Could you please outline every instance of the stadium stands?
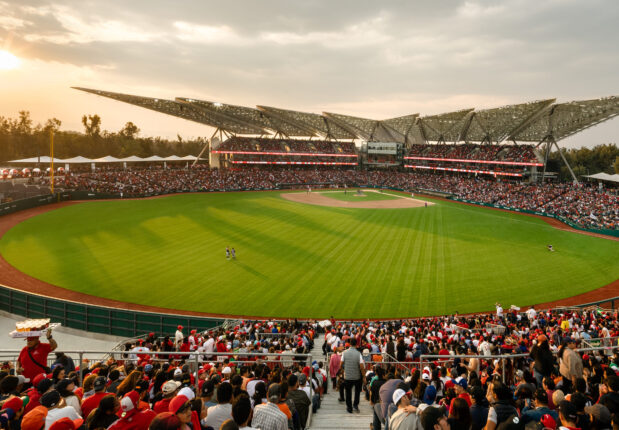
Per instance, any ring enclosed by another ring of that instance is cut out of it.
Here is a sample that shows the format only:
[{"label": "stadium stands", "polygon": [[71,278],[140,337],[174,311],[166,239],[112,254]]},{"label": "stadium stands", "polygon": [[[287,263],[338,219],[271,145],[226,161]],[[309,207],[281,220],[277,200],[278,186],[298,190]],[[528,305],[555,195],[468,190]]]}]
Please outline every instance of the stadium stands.
[{"label": "stadium stands", "polygon": [[[138,429],[156,428],[157,421],[175,419],[179,429],[182,418],[201,428],[220,428],[220,421],[231,418],[241,427],[255,409],[267,401],[267,387],[279,383],[284,392],[278,408],[286,414],[289,429],[303,429],[311,412],[321,414],[320,400],[332,389],[342,397],[345,385],[341,357],[354,338],[362,355],[365,372],[362,385],[374,407],[373,428],[378,429],[395,413],[400,396],[393,395],[397,388],[403,389],[413,412],[423,423],[427,407],[448,419],[453,427],[470,429],[498,425],[517,417],[522,429],[527,422],[556,430],[560,425],[569,428],[605,429],[619,416],[619,323],[617,313],[596,308],[541,310],[504,309],[497,303],[497,313],[461,316],[457,315],[406,320],[353,322],[329,320],[330,324],[292,321],[240,321],[202,333],[180,326],[174,335],[152,333],[126,342],[122,356],[105,360],[77,363],[71,354],[58,354],[49,374],[41,372],[29,382],[3,372],[0,377],[5,396],[2,414],[13,430],[42,428],[47,419],[47,428],[65,416],[85,420],[85,429],[130,427]],[[309,362],[307,352],[327,360]],[[68,419],[61,428],[78,428]],[[120,413],[104,413],[120,404]],[[29,396],[27,405],[20,396]]]},{"label": "stadium stands", "polygon": [[277,139],[233,137],[224,142],[211,153],[224,155],[224,166],[239,164],[253,164],[257,165],[266,164],[295,165],[357,165],[358,156],[353,142],[342,142],[311,140]]}]

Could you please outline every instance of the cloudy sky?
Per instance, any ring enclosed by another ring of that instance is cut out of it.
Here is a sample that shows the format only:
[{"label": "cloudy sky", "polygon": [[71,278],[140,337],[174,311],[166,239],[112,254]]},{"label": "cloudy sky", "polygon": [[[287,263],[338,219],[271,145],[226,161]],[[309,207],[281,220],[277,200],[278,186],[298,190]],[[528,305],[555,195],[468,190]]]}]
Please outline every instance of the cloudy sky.
[{"label": "cloudy sky", "polygon": [[[129,119],[141,127],[142,135],[176,137],[208,136],[213,131],[207,127],[70,89],[77,86],[162,98],[187,97],[250,106],[259,104],[313,112],[328,111],[379,119],[415,113],[432,114],[472,107],[484,108],[554,97],[561,102],[619,94],[619,0],[481,0],[405,1],[265,0],[261,1],[79,0],[0,0],[0,51],[8,51],[20,60],[18,68],[0,70],[0,115],[15,117],[20,109],[29,110],[36,122],[55,116],[63,121],[64,130],[82,130],[81,115],[99,113],[105,129],[116,131]],[[577,146],[619,141],[619,118],[564,141],[566,145]]]}]

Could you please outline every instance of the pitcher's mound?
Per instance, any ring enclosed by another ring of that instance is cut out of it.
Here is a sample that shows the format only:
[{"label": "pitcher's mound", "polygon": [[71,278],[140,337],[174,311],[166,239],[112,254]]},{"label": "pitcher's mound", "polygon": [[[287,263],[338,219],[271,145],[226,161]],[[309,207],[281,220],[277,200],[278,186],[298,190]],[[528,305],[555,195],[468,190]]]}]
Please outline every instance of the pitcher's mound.
[{"label": "pitcher's mound", "polygon": [[[434,203],[422,201],[410,197],[393,195],[398,198],[387,200],[376,200],[360,202],[349,202],[331,198],[327,195],[319,192],[312,192],[310,193],[302,192],[296,193],[284,193],[280,195],[287,200],[296,202],[322,206],[335,207],[385,209],[422,207],[426,205],[433,205]],[[376,192],[372,190],[364,190],[364,192]]]}]

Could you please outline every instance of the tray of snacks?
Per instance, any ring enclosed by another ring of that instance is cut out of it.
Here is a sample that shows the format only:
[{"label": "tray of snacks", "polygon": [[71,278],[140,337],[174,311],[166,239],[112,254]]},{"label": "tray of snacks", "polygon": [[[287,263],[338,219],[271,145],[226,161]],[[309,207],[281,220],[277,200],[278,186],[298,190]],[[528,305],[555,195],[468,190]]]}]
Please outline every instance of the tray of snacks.
[{"label": "tray of snacks", "polygon": [[26,320],[17,322],[15,330],[9,333],[9,336],[13,338],[22,338],[42,336],[46,334],[48,330],[51,330],[60,326],[60,323],[51,323],[49,319],[28,319]]}]

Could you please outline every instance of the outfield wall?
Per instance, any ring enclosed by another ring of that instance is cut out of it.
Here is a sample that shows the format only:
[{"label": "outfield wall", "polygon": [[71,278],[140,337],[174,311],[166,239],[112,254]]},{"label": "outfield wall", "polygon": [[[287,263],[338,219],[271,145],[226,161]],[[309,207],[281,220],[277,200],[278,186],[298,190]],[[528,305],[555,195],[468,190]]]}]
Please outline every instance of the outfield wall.
[{"label": "outfield wall", "polygon": [[67,327],[92,332],[125,337],[136,337],[145,333],[153,332],[164,335],[168,334],[173,335],[179,325],[200,331],[212,328],[222,324],[225,319],[217,318],[207,318],[135,311],[104,307],[69,301],[26,292],[0,284],[0,310],[30,318],[49,318]]}]

